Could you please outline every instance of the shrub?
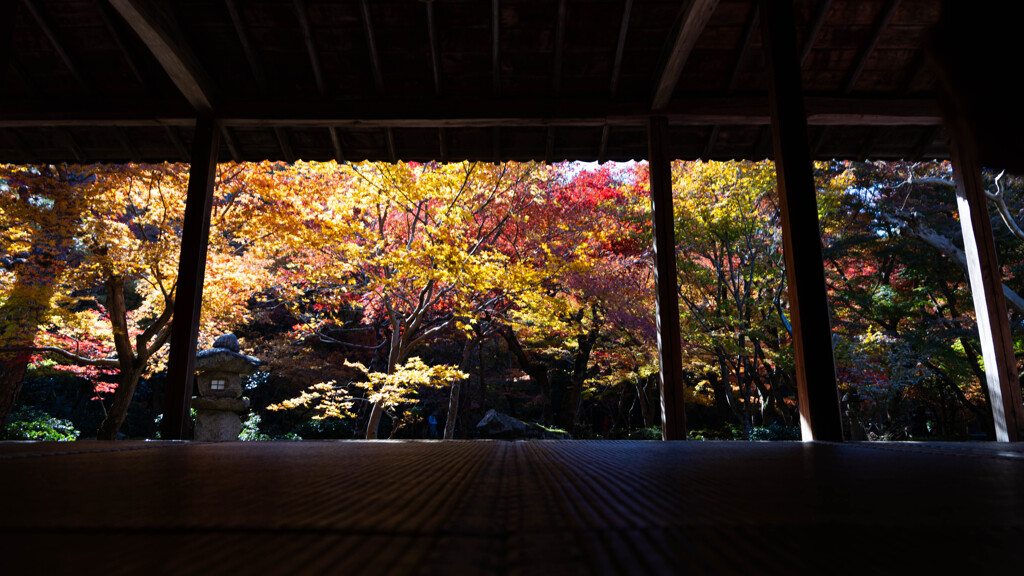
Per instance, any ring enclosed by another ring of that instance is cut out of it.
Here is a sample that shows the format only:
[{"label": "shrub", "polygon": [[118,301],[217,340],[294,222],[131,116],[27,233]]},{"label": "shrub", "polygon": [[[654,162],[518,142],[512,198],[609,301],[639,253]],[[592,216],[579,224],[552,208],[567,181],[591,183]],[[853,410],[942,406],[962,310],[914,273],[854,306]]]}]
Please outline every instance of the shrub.
[{"label": "shrub", "polygon": [[40,410],[24,408],[11,415],[3,434],[3,440],[67,441],[74,441],[80,436],[80,431],[76,430],[70,421],[56,418],[47,413]]}]

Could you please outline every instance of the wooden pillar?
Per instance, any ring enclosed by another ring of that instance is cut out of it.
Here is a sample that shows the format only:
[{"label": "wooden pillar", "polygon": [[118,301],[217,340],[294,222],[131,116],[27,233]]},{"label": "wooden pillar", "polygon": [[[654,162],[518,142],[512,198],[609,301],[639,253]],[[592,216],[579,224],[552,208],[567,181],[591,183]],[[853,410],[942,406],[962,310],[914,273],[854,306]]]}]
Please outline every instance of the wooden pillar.
[{"label": "wooden pillar", "polygon": [[995,245],[976,145],[968,128],[953,126],[951,130],[951,151],[958,207],[968,267],[969,279],[978,327],[986,378],[994,419],[996,440],[1002,442],[1016,442],[1024,438],[1024,408],[1002,283],[1002,277]]},{"label": "wooden pillar", "polygon": [[181,250],[176,288],[165,394],[162,437],[166,439],[182,439],[188,437],[190,404],[193,387],[195,357],[199,324],[216,165],[219,143],[219,128],[213,118],[200,118],[196,122],[182,235]]},{"label": "wooden pillar", "polygon": [[674,221],[670,160],[666,147],[667,120],[663,117],[653,117],[649,125],[649,164],[655,263],[656,299],[656,312],[660,374],[660,392],[663,440],[682,440],[686,438],[686,420],[682,371],[681,347],[675,254]]},{"label": "wooden pillar", "polygon": [[829,313],[813,174],[799,65],[800,57],[796,47],[792,6],[790,1],[759,0],[762,28],[762,38],[770,79],[769,99],[783,238],[802,435],[803,440],[842,441],[842,430]]}]

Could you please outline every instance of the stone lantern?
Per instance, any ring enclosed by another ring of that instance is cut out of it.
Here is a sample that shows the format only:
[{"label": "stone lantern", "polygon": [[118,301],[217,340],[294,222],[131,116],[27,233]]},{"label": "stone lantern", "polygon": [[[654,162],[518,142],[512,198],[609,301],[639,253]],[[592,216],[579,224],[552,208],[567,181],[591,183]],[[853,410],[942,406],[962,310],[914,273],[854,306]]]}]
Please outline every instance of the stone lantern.
[{"label": "stone lantern", "polygon": [[225,334],[215,340],[212,348],[200,351],[196,355],[195,367],[198,373],[197,380],[200,396],[192,399],[192,407],[196,410],[195,441],[225,441],[236,440],[242,428],[241,415],[249,410],[249,400],[242,397],[241,376],[253,373],[260,364],[259,359],[239,353],[238,339],[233,334]]}]

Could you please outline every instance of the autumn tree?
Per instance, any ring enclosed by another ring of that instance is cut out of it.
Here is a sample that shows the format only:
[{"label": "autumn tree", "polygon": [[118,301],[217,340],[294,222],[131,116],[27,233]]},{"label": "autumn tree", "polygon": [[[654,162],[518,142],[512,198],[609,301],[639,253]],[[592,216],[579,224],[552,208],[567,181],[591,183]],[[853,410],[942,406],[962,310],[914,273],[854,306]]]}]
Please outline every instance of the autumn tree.
[{"label": "autumn tree", "polygon": [[[289,245],[299,247],[287,267],[294,278],[292,302],[310,302],[296,315],[303,320],[295,329],[299,336],[354,349],[368,349],[377,355],[369,367],[372,374],[392,375],[409,361],[413,348],[442,334],[472,334],[472,324],[500,304],[504,296],[532,289],[535,272],[517,264],[495,246],[514,241],[509,223],[534,202],[542,167],[532,164],[486,164],[465,162],[447,165],[408,163],[391,164],[302,165],[281,184],[301,187],[304,195],[279,216],[292,223],[282,239]],[[380,391],[370,386],[366,438],[375,438],[387,404],[374,396]],[[359,326],[371,326],[377,342],[368,345],[351,342],[345,335]],[[457,406],[460,379],[452,379],[452,407]],[[336,394],[352,396],[352,384],[335,385]],[[370,382],[384,381],[373,375]],[[472,337],[463,336],[472,347]]]},{"label": "autumn tree", "polygon": [[[501,333],[520,366],[541,389],[543,422],[571,430],[577,424],[584,396],[592,396],[596,387],[625,381],[631,377],[622,363],[616,362],[615,348],[624,354],[618,359],[625,359],[633,345],[649,348],[653,342],[653,302],[646,165],[615,166],[608,164],[598,168],[558,172],[543,186],[543,200],[532,205],[515,224],[522,228],[510,257],[537,271],[539,281],[535,290],[510,298],[511,307],[502,319]],[[567,387],[553,390],[551,371],[562,359],[570,364]],[[595,352],[604,360],[599,366],[593,362]]]},{"label": "autumn tree", "polygon": [[0,322],[3,328],[0,336],[0,365],[0,428],[4,427],[15,405],[32,352],[31,348],[40,330],[48,325],[51,315],[51,304],[70,266],[75,266],[75,241],[87,209],[100,190],[95,184],[95,168],[62,165],[34,166],[1,165],[0,170],[0,281]]},{"label": "autumn tree", "polygon": [[[141,376],[154,369],[170,334],[182,221],[188,178],[186,167],[165,164],[108,166],[91,170],[87,194],[80,194],[80,216],[59,222],[36,219],[33,226],[60,231],[61,246],[71,246],[75,263],[51,284],[52,293],[46,303],[44,329],[31,340],[22,338],[20,352],[46,354],[64,363],[116,370],[118,380],[97,437],[114,440],[122,424]],[[245,258],[244,232],[251,216],[235,207],[245,203],[244,197],[259,194],[237,177],[241,170],[238,166],[220,171],[214,216],[210,264],[207,269],[207,296],[204,300],[204,319],[208,330],[240,319],[245,299],[259,284],[255,266]],[[94,344],[88,353],[69,345],[85,340]],[[37,179],[35,185],[45,190],[47,185]]]}]

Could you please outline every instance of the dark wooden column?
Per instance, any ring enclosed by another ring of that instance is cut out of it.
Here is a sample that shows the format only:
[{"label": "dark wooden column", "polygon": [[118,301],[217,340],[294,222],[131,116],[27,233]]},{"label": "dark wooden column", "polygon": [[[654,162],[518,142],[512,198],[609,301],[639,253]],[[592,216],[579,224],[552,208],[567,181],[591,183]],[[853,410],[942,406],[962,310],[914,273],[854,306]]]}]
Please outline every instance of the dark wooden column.
[{"label": "dark wooden column", "polygon": [[181,250],[176,288],[165,394],[162,437],[166,439],[182,439],[188,437],[190,404],[193,387],[195,357],[199,324],[216,165],[219,142],[219,128],[213,118],[201,118],[196,122],[182,235]]},{"label": "dark wooden column", "polygon": [[800,57],[795,40],[792,6],[790,1],[759,0],[764,50],[769,69],[770,86],[769,99],[782,226],[802,435],[804,440],[842,441],[842,430],[830,322],[815,191],[799,65]]},{"label": "dark wooden column", "polygon": [[660,393],[663,440],[682,440],[686,438],[686,419],[682,373],[681,344],[675,255],[674,222],[670,159],[666,147],[667,120],[663,117],[653,117],[649,124],[649,162],[655,261],[656,299],[656,311],[660,373]]},{"label": "dark wooden column", "polygon": [[996,440],[1002,442],[1016,442],[1024,438],[1024,408],[1003,288],[1001,272],[995,247],[977,148],[970,132],[961,122],[954,122],[951,128],[951,151],[958,207],[968,267],[969,279],[978,327],[988,389],[994,418]]}]

